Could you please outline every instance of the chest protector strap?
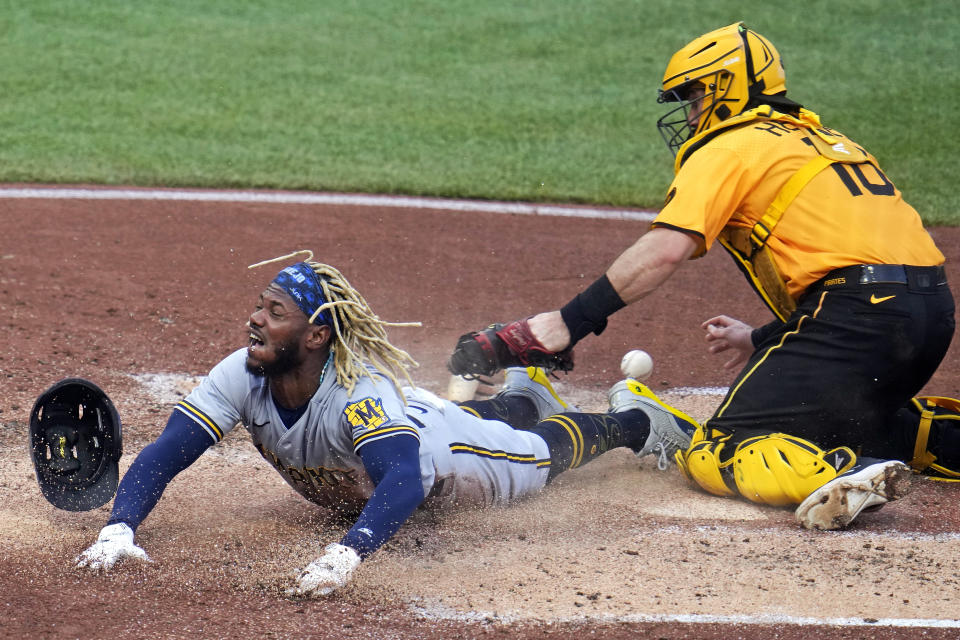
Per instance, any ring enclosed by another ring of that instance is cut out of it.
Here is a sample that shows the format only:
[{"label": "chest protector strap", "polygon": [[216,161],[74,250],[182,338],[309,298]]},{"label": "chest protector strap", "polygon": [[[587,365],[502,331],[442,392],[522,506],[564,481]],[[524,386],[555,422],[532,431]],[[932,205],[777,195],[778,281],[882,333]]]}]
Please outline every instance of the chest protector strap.
[{"label": "chest protector strap", "polygon": [[732,256],[743,273],[765,303],[781,321],[785,321],[796,308],[795,300],[789,295],[783,279],[766,244],[773,230],[785,210],[806,184],[823,169],[833,163],[831,159],[818,155],[807,163],[789,179],[771,203],[762,217],[752,228],[728,226],[722,230],[718,238],[719,242]]},{"label": "chest protector strap", "polygon": [[783,186],[770,204],[761,218],[752,228],[728,226],[721,231],[718,240],[731,255],[752,286],[764,302],[781,321],[785,321],[796,308],[796,302],[788,292],[782,275],[776,265],[767,243],[782,215],[807,184],[825,168],[836,162],[857,163],[870,161],[865,152],[857,147],[849,148],[836,138],[794,117],[777,114],[768,119],[783,119],[795,124],[803,125],[814,134],[809,137],[818,154],[801,167]]}]

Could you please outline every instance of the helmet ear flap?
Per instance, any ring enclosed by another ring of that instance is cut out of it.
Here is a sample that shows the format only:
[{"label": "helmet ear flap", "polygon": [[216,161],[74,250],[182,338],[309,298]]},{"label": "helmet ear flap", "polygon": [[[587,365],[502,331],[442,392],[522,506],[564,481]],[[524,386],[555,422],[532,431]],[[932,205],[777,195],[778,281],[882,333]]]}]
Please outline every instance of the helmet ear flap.
[{"label": "helmet ear flap", "polygon": [[715,72],[711,79],[704,78],[701,84],[705,87],[701,105],[701,114],[697,126],[696,132],[700,133],[707,130],[719,122],[727,119],[735,114],[729,105],[731,101],[736,102],[736,93],[735,89],[736,75],[725,70]]}]

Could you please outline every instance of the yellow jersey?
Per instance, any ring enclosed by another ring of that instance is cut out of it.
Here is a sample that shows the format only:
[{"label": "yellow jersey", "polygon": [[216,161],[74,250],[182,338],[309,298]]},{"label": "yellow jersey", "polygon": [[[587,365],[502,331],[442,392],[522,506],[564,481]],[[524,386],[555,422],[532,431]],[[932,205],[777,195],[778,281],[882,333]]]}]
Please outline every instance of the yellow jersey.
[{"label": "yellow jersey", "polygon": [[925,229],[916,210],[904,201],[900,192],[880,169],[876,159],[843,134],[820,125],[815,113],[804,111],[812,120],[757,118],[740,125],[707,132],[683,147],[678,155],[676,172],[664,206],[652,224],[691,233],[701,244],[694,258],[704,255],[725,227],[753,228],[789,179],[819,153],[811,139],[817,133],[808,126],[813,121],[820,133],[841,145],[863,151],[866,161],[854,164],[835,162],[815,175],[787,206],[766,243],[789,294],[795,299],[813,283],[834,269],[857,264],[900,264],[927,266],[943,264],[944,258]]}]

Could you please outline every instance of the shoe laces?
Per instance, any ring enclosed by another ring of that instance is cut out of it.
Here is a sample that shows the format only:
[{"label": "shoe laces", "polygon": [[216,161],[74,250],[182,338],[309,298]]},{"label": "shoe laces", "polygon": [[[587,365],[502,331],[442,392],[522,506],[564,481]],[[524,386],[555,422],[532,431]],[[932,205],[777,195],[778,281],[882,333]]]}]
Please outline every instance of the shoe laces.
[{"label": "shoe laces", "polygon": [[666,471],[669,465],[669,461],[666,446],[661,442],[657,442],[652,449],[652,453],[657,456],[657,468],[661,471]]},{"label": "shoe laces", "polygon": [[661,471],[666,471],[670,465],[670,460],[673,452],[685,446],[676,439],[672,433],[656,432],[658,439],[650,448],[648,453],[657,456],[657,468]]}]

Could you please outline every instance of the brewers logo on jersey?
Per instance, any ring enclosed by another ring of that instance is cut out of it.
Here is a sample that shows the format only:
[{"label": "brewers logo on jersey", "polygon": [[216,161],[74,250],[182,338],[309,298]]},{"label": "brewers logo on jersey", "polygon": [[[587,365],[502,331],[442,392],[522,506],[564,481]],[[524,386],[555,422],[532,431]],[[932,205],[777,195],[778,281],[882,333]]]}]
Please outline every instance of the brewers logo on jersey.
[{"label": "brewers logo on jersey", "polygon": [[362,427],[369,429],[374,429],[386,422],[387,418],[383,408],[381,399],[377,398],[367,397],[357,402],[349,404],[344,410],[344,414],[351,425],[355,428]]}]

